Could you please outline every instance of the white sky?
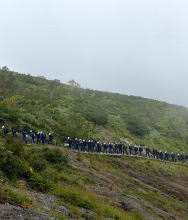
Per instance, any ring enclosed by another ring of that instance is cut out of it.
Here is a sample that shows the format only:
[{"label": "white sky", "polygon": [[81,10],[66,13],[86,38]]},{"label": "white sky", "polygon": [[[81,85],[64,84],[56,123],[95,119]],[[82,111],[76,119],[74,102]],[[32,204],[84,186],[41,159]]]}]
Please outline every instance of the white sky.
[{"label": "white sky", "polygon": [[142,0],[34,0],[30,1],[22,0],[0,0],[0,66],[6,65],[12,70],[24,73],[29,73],[33,75],[42,75],[50,79],[58,78],[63,82],[73,79],[80,83],[84,87],[146,97],[183,105],[188,106],[188,16],[188,0]]}]

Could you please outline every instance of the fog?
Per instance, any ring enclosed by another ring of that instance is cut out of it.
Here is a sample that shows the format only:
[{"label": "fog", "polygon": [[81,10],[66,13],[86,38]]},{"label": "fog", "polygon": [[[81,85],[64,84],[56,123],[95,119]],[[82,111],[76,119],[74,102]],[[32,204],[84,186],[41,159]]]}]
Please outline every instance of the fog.
[{"label": "fog", "polygon": [[96,0],[33,0],[31,1],[19,0],[0,1],[1,14],[0,12],[0,66],[7,66],[12,70],[23,73],[29,73],[33,75],[42,75],[49,79],[58,79],[65,83],[72,78],[83,86],[81,87],[114,92],[145,97],[164,101],[180,105],[188,106],[188,88],[187,84],[188,80],[188,31],[187,27],[188,21],[188,2],[184,0],[177,1],[173,0]]}]

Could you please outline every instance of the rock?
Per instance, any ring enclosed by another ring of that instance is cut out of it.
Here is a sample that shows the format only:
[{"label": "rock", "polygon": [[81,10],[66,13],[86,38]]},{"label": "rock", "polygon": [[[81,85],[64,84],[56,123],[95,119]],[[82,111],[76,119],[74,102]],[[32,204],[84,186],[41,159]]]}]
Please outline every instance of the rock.
[{"label": "rock", "polygon": [[89,214],[90,215],[98,215],[96,213],[88,209],[83,208],[79,210],[81,211],[80,212]]},{"label": "rock", "polygon": [[64,206],[58,206],[56,209],[56,211],[58,214],[68,216],[69,214],[69,209],[68,209]]},{"label": "rock", "polygon": [[120,207],[121,208],[125,210],[126,211],[131,211],[133,209],[132,204],[130,200],[126,198],[124,198],[124,200],[119,202],[118,204]]},{"label": "rock", "polygon": [[34,211],[33,210],[25,209],[16,206],[10,205],[0,205],[0,219],[3,220],[56,220],[56,219],[52,217],[47,214]]},{"label": "rock", "polygon": [[29,197],[36,199],[40,202],[40,204],[44,210],[49,211],[52,209],[53,203],[55,200],[56,199],[55,196],[48,195],[36,192],[28,191],[26,192]]}]

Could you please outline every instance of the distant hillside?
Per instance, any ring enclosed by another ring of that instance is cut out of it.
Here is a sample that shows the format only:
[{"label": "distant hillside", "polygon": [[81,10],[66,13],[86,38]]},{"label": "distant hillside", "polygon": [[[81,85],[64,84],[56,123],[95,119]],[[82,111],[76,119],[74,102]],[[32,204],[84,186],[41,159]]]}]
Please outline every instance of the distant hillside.
[{"label": "distant hillside", "polygon": [[59,142],[60,142],[63,136],[80,137],[85,139],[90,138],[114,141],[118,140],[127,141],[138,144],[145,144],[154,148],[178,152],[184,151],[188,151],[188,109],[186,108],[157,101],[143,98],[112,93],[96,91],[63,84],[56,80],[47,80],[42,77],[34,77],[30,75],[20,74],[6,70],[0,70],[0,124],[16,128],[20,130],[25,129],[31,129],[35,131],[42,130],[46,132],[53,132]]}]

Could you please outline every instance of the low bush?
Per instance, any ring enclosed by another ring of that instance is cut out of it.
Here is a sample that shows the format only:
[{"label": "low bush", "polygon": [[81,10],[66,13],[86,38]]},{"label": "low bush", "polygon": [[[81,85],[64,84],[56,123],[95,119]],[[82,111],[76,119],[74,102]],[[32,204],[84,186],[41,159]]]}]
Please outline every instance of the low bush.
[{"label": "low bush", "polygon": [[53,184],[52,184],[51,180],[50,180],[47,178],[37,173],[33,173],[29,179],[29,185],[32,189],[42,192],[48,192],[53,188]]},{"label": "low bush", "polygon": [[2,158],[2,156],[6,156],[5,157],[3,160],[3,162],[1,162],[0,167],[3,172],[8,178],[13,179],[14,179],[22,174],[23,174],[23,172],[24,168],[23,163],[20,159],[20,158],[14,155],[10,154],[2,153],[4,154],[0,153],[0,158]]},{"label": "low bush", "polygon": [[46,149],[48,150],[44,153],[43,154],[43,158],[47,160],[48,162],[56,164],[67,164],[67,159],[64,155],[62,151],[58,149]]},{"label": "low bush", "polygon": [[29,163],[32,168],[37,172],[40,172],[46,169],[47,167],[47,161],[36,155],[32,156],[29,160]]},{"label": "low bush", "polygon": [[7,138],[6,139],[5,148],[10,151],[15,155],[16,155],[20,156],[24,151],[24,147],[23,143],[20,138],[9,137]]}]

